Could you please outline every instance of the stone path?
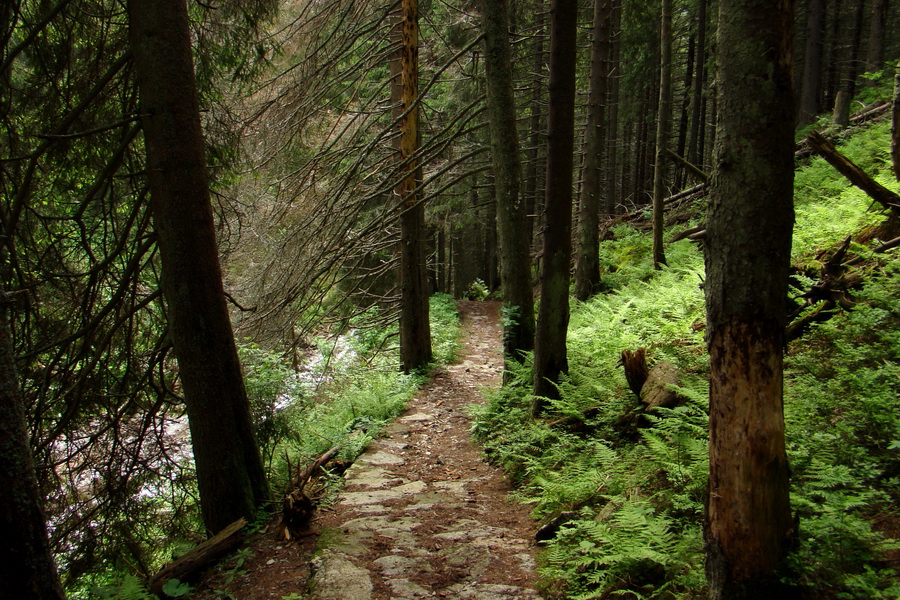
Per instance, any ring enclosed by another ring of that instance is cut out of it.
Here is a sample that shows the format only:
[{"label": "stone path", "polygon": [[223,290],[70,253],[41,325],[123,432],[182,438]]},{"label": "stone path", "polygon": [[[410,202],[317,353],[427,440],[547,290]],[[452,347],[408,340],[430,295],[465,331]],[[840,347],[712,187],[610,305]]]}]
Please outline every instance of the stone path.
[{"label": "stone path", "polygon": [[465,359],[437,374],[414,399],[406,413],[373,444],[346,473],[347,485],[337,504],[318,518],[320,554],[312,560],[311,597],[321,600],[362,600],[440,598],[464,600],[492,600],[540,598],[533,588],[535,567],[532,534],[534,526],[527,507],[505,499],[509,489],[501,472],[481,460],[480,450],[470,443],[468,406],[481,400],[479,388],[498,385],[502,367],[498,303],[463,302],[464,346],[459,354]]}]

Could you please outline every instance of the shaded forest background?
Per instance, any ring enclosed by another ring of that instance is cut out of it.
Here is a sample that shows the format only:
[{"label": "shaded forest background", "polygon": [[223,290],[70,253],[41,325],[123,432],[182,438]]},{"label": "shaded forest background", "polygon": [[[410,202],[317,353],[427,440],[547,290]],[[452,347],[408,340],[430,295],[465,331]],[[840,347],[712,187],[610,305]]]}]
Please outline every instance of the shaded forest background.
[{"label": "shaded forest background", "polygon": [[[501,292],[497,191],[490,148],[481,14],[473,1],[419,1],[419,133],[414,153],[398,161],[402,119],[397,1],[237,1],[189,4],[191,41],[226,297],[249,392],[251,414],[273,490],[284,484],[291,465],[323,451],[297,439],[317,437],[282,418],[286,402],[311,416],[332,396],[353,397],[356,382],[333,373],[350,369],[395,400],[411,393],[415,377],[398,374],[398,240],[406,207],[394,199],[414,165],[414,205],[425,212],[427,292],[482,299]],[[161,258],[152,219],[142,115],[125,6],[101,0],[12,0],[0,8],[0,119],[3,259],[0,272],[9,321],[9,341],[52,552],[73,598],[126,573],[150,577],[178,544],[191,545],[203,530],[182,390],[161,290]],[[716,3],[696,1],[584,0],[578,3],[573,194],[577,201],[574,249],[574,294],[581,300],[621,287],[627,256],[602,261],[599,240],[649,239],[653,200],[667,207],[664,224],[678,228],[691,226],[713,170],[716,106]],[[797,3],[793,52],[799,141],[812,127],[839,135],[854,114],[887,115],[900,49],[897,15],[884,0],[810,0]],[[546,177],[549,46],[549,4],[539,0],[511,0],[508,21],[525,224],[521,232],[529,244],[531,287],[539,282]],[[589,406],[550,403],[552,415],[581,415]],[[884,590],[889,577],[871,576],[872,586]],[[345,448],[348,456],[365,442],[360,437]],[[503,415],[491,427],[513,428]],[[296,454],[282,459],[286,439]],[[627,254],[627,243],[608,250]],[[347,430],[355,414],[335,429]]]}]

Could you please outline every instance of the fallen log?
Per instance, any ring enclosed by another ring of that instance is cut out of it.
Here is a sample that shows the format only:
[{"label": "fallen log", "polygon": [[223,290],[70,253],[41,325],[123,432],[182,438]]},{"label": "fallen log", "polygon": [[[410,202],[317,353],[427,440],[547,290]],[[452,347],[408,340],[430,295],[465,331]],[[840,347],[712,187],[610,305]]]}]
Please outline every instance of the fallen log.
[{"label": "fallen log", "polygon": [[680,372],[677,367],[665,361],[658,361],[650,370],[647,378],[641,390],[640,398],[646,409],[659,408],[674,408],[683,404],[687,400],[674,389],[679,384]]},{"label": "fallen log", "polygon": [[670,239],[668,243],[673,243],[682,239],[688,238],[689,239],[696,239],[692,236],[703,233],[705,234],[705,224],[703,225],[698,225],[687,229],[677,234]]},{"label": "fallen log", "polygon": [[229,553],[244,541],[246,536],[242,530],[247,523],[242,517],[212,537],[201,543],[177,559],[167,564],[158,571],[148,582],[150,591],[161,598],[168,598],[163,589],[167,582],[173,579],[190,580],[202,570],[213,564]]},{"label": "fallen log", "polygon": [[885,208],[900,213],[900,196],[874,180],[854,163],[838,151],[832,144],[816,131],[812,131],[808,134],[807,138],[812,148],[853,184]]}]

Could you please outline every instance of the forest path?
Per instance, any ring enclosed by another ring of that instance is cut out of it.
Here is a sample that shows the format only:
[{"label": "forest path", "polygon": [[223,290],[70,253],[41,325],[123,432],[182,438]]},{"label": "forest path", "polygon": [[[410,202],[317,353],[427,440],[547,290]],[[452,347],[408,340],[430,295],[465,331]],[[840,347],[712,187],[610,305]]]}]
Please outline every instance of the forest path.
[{"label": "forest path", "polygon": [[[480,449],[471,442],[468,405],[484,402],[479,389],[499,386],[503,364],[498,302],[459,302],[463,327],[459,362],[436,372],[411,402],[407,410],[376,439],[345,474],[346,486],[335,504],[320,511],[313,525],[318,534],[300,544],[273,540],[270,533],[253,543],[253,556],[248,556],[225,587],[218,583],[238,600],[368,600],[437,598],[459,600],[504,600],[540,598],[535,590],[534,525],[527,507],[506,499],[510,488],[502,472],[484,461]],[[311,560],[313,546],[320,548]]]}]

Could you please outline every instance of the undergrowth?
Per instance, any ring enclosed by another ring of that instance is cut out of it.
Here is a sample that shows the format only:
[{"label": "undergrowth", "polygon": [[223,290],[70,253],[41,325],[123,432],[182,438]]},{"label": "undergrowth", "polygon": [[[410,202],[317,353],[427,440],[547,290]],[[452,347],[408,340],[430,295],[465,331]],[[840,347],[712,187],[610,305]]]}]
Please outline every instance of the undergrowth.
[{"label": "undergrowth", "polygon": [[[531,365],[514,366],[509,385],[489,395],[489,403],[475,410],[474,430],[489,457],[505,467],[516,484],[519,499],[532,505],[534,516],[550,527],[540,566],[544,593],[550,598],[634,598],[689,599],[706,597],[702,527],[708,468],[708,362],[703,336],[702,252],[686,240],[667,247],[668,268],[653,271],[648,234],[620,225],[600,250],[607,293],[573,306],[568,336],[569,376],[560,383],[560,396],[541,419],[529,420]],[[788,453],[792,472],[792,508],[799,517],[798,543],[785,578],[796,587],[797,598],[895,599],[900,593],[898,582],[900,515],[895,507],[900,499],[900,412],[896,403],[900,387],[900,259],[881,257],[865,273],[863,289],[854,292],[857,308],[815,326],[789,348],[784,381]],[[823,162],[815,160],[797,175],[794,265],[808,273],[821,266],[820,250],[833,249],[843,238],[884,217]],[[682,406],[645,415],[617,365],[621,351],[645,347],[649,363],[665,360],[680,369]],[[897,187],[884,172],[887,126],[875,125],[840,148],[892,189]]]},{"label": "undergrowth", "polygon": [[[352,351],[344,353],[342,360],[332,362],[332,369],[313,390],[296,397],[278,412],[277,419],[281,424],[273,428],[281,434],[273,451],[274,461],[271,469],[276,489],[283,489],[291,474],[287,472],[289,464],[293,464],[295,476],[297,465],[302,466],[336,446],[340,447],[336,461],[352,462],[378,432],[404,409],[424,379],[425,373],[404,374],[398,370],[399,356],[396,349],[384,350],[383,338],[396,336],[396,331],[389,328],[348,336]],[[436,294],[430,300],[430,314],[434,360],[438,365],[454,361],[459,345],[459,316],[454,299],[447,294]],[[278,406],[278,394],[267,396],[269,407]],[[295,386],[291,377],[279,380],[289,387]]]}]

